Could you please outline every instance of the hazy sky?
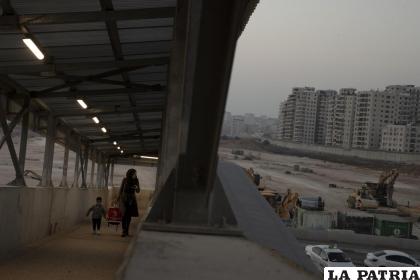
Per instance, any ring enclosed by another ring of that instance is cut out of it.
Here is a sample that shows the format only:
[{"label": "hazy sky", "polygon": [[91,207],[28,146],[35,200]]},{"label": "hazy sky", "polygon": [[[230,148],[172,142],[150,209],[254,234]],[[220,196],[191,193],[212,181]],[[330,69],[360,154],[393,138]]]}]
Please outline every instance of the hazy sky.
[{"label": "hazy sky", "polygon": [[261,0],[238,43],[228,99],[227,111],[237,114],[248,112],[277,116],[279,103],[286,98],[293,86],[313,86],[319,89],[338,89],[342,87],[355,87],[359,89],[383,88],[391,84],[411,84],[420,85],[420,0]]}]

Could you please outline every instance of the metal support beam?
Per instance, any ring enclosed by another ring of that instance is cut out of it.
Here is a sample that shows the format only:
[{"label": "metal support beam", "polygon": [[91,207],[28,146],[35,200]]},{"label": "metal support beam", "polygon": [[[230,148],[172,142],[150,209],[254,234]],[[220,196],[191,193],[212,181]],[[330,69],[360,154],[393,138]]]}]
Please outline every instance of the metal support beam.
[{"label": "metal support beam", "polygon": [[114,185],[114,169],[115,163],[113,159],[111,162],[110,178],[110,186],[113,187]]},{"label": "metal support beam", "polygon": [[65,117],[83,116],[88,117],[98,116],[105,115],[110,115],[127,114],[135,112],[138,113],[160,113],[164,110],[163,106],[148,106],[146,107],[126,107],[118,108],[110,110],[107,110],[92,112],[85,110],[84,111],[80,110],[80,112],[75,111],[63,112],[56,112],[55,116],[60,118]]},{"label": "metal support beam", "polygon": [[4,135],[0,141],[0,149],[1,149],[7,138],[12,134],[14,129],[19,122],[23,115],[27,113],[29,109],[29,100],[28,98],[26,102],[25,100],[25,106],[19,111],[15,117],[8,126],[7,132],[6,130],[4,133]]},{"label": "metal support beam", "polygon": [[[67,88],[70,86],[75,86],[79,84],[84,82],[88,82],[93,80],[107,77],[112,76],[119,74],[123,72],[127,72],[137,70],[137,69],[146,67],[148,66],[141,66],[124,67],[103,72],[93,75],[86,76],[80,77],[75,77],[67,75],[62,75],[55,73],[54,77],[66,80],[66,82],[62,84],[58,85],[39,91],[33,93],[34,95],[33,97],[37,96],[36,94],[41,94],[37,97],[43,97],[42,94],[48,93],[59,90]],[[149,86],[152,87],[154,86]]]},{"label": "metal support beam", "polygon": [[72,186],[73,187],[79,187],[79,178],[81,155],[81,151],[80,144],[79,144],[75,151],[76,155],[75,163],[74,176],[74,180]]},{"label": "metal support beam", "polygon": [[101,183],[102,167],[102,154],[98,151],[97,150],[96,157],[97,170],[96,177],[96,187],[101,187]]},{"label": "metal support beam", "polygon": [[109,186],[110,170],[111,163],[111,159],[109,157],[106,162],[105,169],[105,185],[104,183],[105,188],[108,188]]},{"label": "metal support beam", "polygon": [[[119,61],[124,61],[124,57],[122,49],[121,44],[120,38],[118,30],[117,23],[115,20],[106,20],[106,24],[108,35],[113,51],[115,59]],[[139,132],[139,137],[142,147],[144,146],[143,136],[141,123],[140,119],[136,113],[133,113],[133,117],[136,122],[136,126]],[[114,9],[113,5],[112,0],[100,0],[101,7],[103,11],[113,11]],[[121,75],[123,80],[123,85],[131,87],[131,82],[129,77],[127,73],[123,72]],[[136,100],[129,92],[128,97],[131,106],[136,107]]]},{"label": "metal support beam", "polygon": [[160,8],[131,9],[112,11],[95,11],[77,12],[57,13],[22,15],[16,16],[12,15],[0,16],[0,25],[16,26],[16,24],[29,24],[33,25],[38,24],[63,24],[76,23],[99,22],[110,20],[118,21],[121,20],[136,20],[143,19],[166,18],[170,18],[174,16],[175,9],[172,7],[164,7]]},{"label": "metal support beam", "polygon": [[52,171],[53,165],[54,151],[56,132],[56,119],[51,113],[48,118],[48,123],[46,140],[44,156],[43,170],[42,175],[41,186],[46,187],[53,187],[52,180]]},{"label": "metal support beam", "polygon": [[[85,145],[84,147],[83,154],[83,158],[82,175],[82,188],[87,188],[87,175],[89,159],[89,149],[88,145]],[[81,152],[82,154],[82,151]]]},{"label": "metal support beam", "polygon": [[[6,139],[6,141],[9,151],[13,164],[15,171],[15,179],[9,183],[7,184],[9,185],[22,186],[26,186],[26,183],[23,174],[23,172],[20,166],[18,157],[17,156],[12,138],[9,133]],[[3,95],[1,96],[0,97],[0,120],[3,132],[6,136],[8,129],[9,131],[9,127],[7,124],[6,117],[6,107],[5,96]]]},{"label": "metal support beam", "polygon": [[34,73],[51,72],[51,73],[72,71],[76,70],[93,69],[115,68],[119,68],[140,67],[149,66],[164,65],[169,63],[168,57],[157,57],[159,58],[154,58],[136,59],[120,61],[110,61],[88,62],[67,63],[47,64],[33,64],[17,66],[7,66],[0,67],[0,74],[25,74]]},{"label": "metal support beam", "polygon": [[95,162],[96,158],[95,153],[93,149],[91,149],[91,163],[92,163],[91,167],[90,182],[89,187],[94,187],[94,183],[95,167]]},{"label": "metal support beam", "polygon": [[25,168],[26,155],[27,149],[27,143],[29,128],[29,112],[27,112],[22,116],[21,131],[20,147],[19,156],[19,163],[21,171],[24,172]]},{"label": "metal support beam", "polygon": [[65,141],[65,149],[64,153],[63,164],[62,179],[60,183],[60,187],[68,187],[67,177],[68,167],[69,151],[70,133],[67,133]]},{"label": "metal support beam", "polygon": [[131,88],[112,89],[94,90],[77,90],[73,91],[51,92],[50,91],[44,92],[32,92],[31,95],[32,98],[55,98],[59,97],[74,98],[82,97],[111,95],[118,94],[125,94],[132,93],[136,94],[137,98],[144,96],[145,97],[162,94],[166,95],[166,91],[163,91],[164,87],[160,85],[154,85],[147,89]]}]

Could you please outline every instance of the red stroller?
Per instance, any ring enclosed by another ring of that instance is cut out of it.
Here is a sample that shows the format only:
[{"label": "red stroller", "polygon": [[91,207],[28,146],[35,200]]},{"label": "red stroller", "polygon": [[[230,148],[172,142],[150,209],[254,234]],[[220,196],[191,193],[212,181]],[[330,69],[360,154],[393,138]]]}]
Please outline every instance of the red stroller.
[{"label": "red stroller", "polygon": [[111,207],[108,209],[107,216],[108,227],[111,225],[115,225],[116,227],[116,231],[118,231],[118,227],[122,220],[122,214],[119,208],[117,207]]}]

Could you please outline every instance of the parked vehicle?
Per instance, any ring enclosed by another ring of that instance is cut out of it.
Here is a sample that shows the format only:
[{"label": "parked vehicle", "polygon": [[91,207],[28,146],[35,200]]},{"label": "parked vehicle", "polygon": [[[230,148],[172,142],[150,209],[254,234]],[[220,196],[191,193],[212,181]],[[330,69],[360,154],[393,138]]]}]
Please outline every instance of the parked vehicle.
[{"label": "parked vehicle", "polygon": [[404,252],[391,250],[382,250],[384,251],[371,252],[366,255],[366,259],[364,260],[364,264],[369,267],[407,267],[420,266],[420,262]]},{"label": "parked vehicle", "polygon": [[343,251],[339,249],[334,246],[326,245],[308,245],[304,248],[306,253],[311,259],[317,268],[321,271],[326,267],[355,267],[351,260],[347,257]]}]

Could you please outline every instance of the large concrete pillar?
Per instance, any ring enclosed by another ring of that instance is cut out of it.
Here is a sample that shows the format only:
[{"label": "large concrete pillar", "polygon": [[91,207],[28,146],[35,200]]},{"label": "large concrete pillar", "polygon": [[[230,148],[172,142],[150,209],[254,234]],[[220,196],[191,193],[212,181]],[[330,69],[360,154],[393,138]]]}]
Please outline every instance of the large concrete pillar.
[{"label": "large concrete pillar", "polygon": [[[173,196],[173,203],[164,202],[165,208],[172,208],[172,218],[166,219],[174,222],[200,224],[206,223],[208,219],[208,199],[216,177],[217,152],[227,95],[236,42],[242,27],[242,16],[247,5],[247,1],[201,0],[178,0],[177,5],[177,11],[174,35],[174,44],[172,49],[168,96],[159,169],[158,188],[163,189],[158,196],[165,196],[165,200],[169,201],[168,197]],[[168,211],[160,209],[156,211],[168,215]]]},{"label": "large concrete pillar", "polygon": [[43,170],[42,175],[41,186],[46,187],[53,187],[52,180],[52,173],[54,153],[54,149],[56,133],[56,121],[55,117],[51,114],[49,114],[47,124],[47,132],[45,149],[44,154],[44,159]]}]

